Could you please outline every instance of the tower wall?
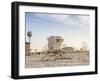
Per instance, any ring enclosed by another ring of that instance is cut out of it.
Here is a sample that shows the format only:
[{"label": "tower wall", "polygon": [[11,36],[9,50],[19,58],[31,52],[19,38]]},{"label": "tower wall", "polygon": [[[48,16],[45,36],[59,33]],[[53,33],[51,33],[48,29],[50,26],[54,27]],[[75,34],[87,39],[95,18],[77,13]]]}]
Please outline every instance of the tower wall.
[{"label": "tower wall", "polygon": [[31,52],[31,43],[27,42],[25,44],[25,52],[26,56],[29,56]]},{"label": "tower wall", "polygon": [[62,37],[58,36],[50,36],[48,39],[48,49],[51,50],[59,50],[61,45],[64,40]]}]

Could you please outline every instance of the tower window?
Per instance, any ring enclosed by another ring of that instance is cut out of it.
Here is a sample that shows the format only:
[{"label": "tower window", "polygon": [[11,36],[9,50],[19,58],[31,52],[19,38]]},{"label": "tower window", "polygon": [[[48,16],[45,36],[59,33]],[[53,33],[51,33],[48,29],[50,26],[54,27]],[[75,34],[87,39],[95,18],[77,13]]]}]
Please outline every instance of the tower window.
[{"label": "tower window", "polygon": [[60,39],[56,39],[56,42],[60,42]]},{"label": "tower window", "polygon": [[54,47],[50,47],[51,51],[53,48]]}]

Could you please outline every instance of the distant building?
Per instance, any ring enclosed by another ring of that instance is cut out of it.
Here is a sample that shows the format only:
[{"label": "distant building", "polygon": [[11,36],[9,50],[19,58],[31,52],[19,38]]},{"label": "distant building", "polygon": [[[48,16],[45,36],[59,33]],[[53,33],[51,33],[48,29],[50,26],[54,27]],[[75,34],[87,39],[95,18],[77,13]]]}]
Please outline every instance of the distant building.
[{"label": "distant building", "polygon": [[63,51],[68,52],[73,52],[74,50],[74,48],[72,47],[66,47],[62,48]]},{"label": "distant building", "polygon": [[26,56],[29,56],[31,52],[31,43],[29,42],[25,42],[25,52]]},{"label": "distant building", "polygon": [[62,37],[58,36],[50,36],[48,39],[48,50],[51,50],[49,51],[54,50],[59,50],[61,45],[64,40]]}]

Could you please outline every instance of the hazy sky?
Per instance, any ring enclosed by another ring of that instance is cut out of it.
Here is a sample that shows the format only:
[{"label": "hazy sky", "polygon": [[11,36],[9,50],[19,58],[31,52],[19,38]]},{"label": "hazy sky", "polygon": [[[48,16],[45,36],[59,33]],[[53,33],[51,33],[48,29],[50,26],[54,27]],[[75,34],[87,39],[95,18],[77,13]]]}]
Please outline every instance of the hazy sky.
[{"label": "hazy sky", "polygon": [[[29,12],[25,12],[25,16],[26,28],[26,33],[29,31],[32,31],[32,38],[31,36],[32,48],[34,52],[34,49],[38,49],[38,51],[42,50],[45,46],[48,43],[47,38],[51,36],[60,36],[64,39],[63,44],[66,44],[66,46],[72,46],[78,48],[80,48],[82,42],[85,41],[86,41],[89,46],[89,38],[90,28],[89,24],[90,20],[88,15],[80,15],[64,14],[57,14],[39,13]],[[27,40],[28,42],[28,38],[26,34],[26,42]]]}]

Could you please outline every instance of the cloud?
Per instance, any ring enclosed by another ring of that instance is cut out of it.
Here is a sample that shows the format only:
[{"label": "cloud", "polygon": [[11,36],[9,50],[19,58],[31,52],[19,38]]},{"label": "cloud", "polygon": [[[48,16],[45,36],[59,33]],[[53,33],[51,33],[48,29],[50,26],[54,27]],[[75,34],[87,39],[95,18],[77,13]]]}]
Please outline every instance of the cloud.
[{"label": "cloud", "polygon": [[59,23],[61,23],[67,26],[68,27],[74,27],[84,29],[89,29],[89,23],[90,25],[89,21],[90,23],[90,19],[89,15],[81,15],[67,14],[69,15],[63,14],[64,15],[60,14],[35,14],[35,16],[37,16],[39,18],[44,20],[45,19],[46,20],[55,21]]},{"label": "cloud", "polygon": [[89,27],[89,23],[90,21],[89,16],[77,15],[51,15],[49,16],[55,20],[55,21],[65,24],[67,26],[72,27],[76,27],[84,29],[88,29]]}]

